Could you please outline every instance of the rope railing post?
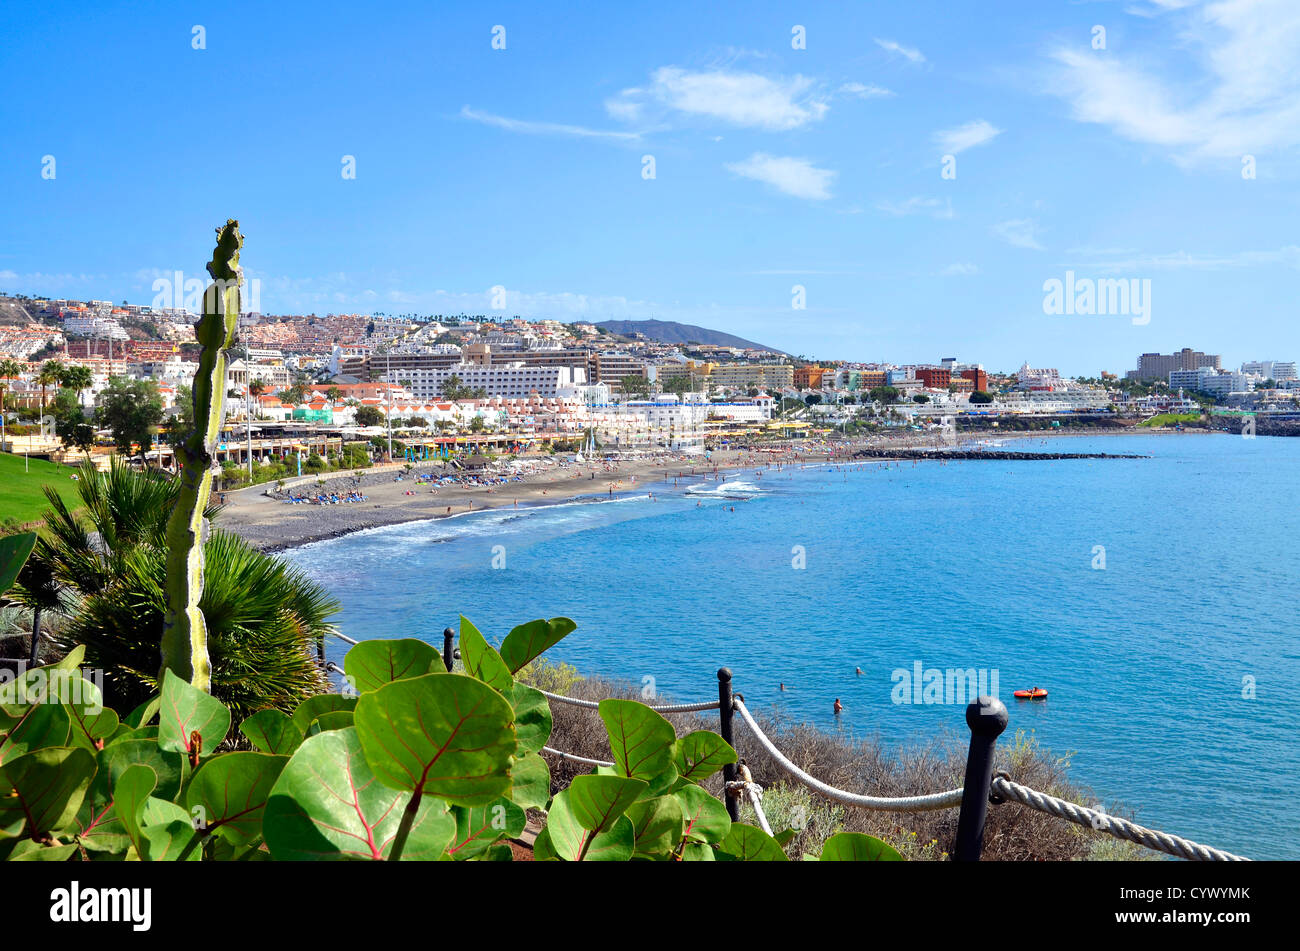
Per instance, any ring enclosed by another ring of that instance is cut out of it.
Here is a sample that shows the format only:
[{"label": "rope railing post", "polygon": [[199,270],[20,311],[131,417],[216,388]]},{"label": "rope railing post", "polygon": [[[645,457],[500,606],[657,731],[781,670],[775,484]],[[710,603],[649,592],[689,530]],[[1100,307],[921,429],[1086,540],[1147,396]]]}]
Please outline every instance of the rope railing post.
[{"label": "rope railing post", "polygon": [[[723,740],[734,749],[733,728],[733,707],[732,674],[728,667],[722,667],[717,671],[719,696],[720,734]],[[739,821],[740,815],[740,799],[732,790],[731,784],[737,780],[737,770],[735,764],[725,764],[724,769],[725,806],[732,822]]]},{"label": "rope railing post", "polygon": [[1009,715],[1005,705],[995,697],[979,696],[966,708],[966,721],[971,731],[971,736],[955,846],[953,852],[954,861],[980,861],[993,771],[994,754],[997,740],[1008,724]]},{"label": "rope railing post", "polygon": [[453,669],[454,654],[453,651],[453,642],[455,635],[453,628],[447,626],[443,633],[444,642],[443,653],[443,658],[446,670],[450,673]]}]

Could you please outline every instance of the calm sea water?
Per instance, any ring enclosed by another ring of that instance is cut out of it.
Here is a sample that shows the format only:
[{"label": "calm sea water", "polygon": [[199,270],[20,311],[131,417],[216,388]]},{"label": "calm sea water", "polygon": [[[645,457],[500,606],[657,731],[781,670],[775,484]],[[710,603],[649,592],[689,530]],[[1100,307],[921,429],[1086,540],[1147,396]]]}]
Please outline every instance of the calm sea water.
[{"label": "calm sea water", "polygon": [[[1300,858],[1300,649],[1295,587],[1300,577],[1300,440],[1189,435],[1048,439],[1052,450],[1148,453],[1145,460],[893,464],[738,472],[729,478],[757,489],[747,501],[660,487],[658,496],[486,513],[380,529],[311,545],[286,554],[343,601],[340,629],[354,638],[418,636],[441,646],[441,630],[464,613],[494,640],[523,619],[566,615],[579,626],[551,655],[591,671],[654,686],[682,700],[708,699],[716,690],[715,670],[727,664],[752,708],[776,707],[818,725],[901,744],[945,730],[965,735],[962,705],[894,702],[895,671],[921,667],[996,670],[999,695],[1012,711],[1008,735],[1022,727],[1056,753],[1073,752],[1071,776],[1090,786],[1108,809],[1124,802],[1147,824],[1257,858]],[[1046,702],[1017,702],[1012,690],[1037,685],[1051,690]],[[491,568],[495,545],[504,547],[505,569]],[[1026,439],[1008,447],[1039,450],[1045,441]],[[830,711],[837,696],[846,708],[838,719]],[[1255,699],[1242,696],[1253,677]]]}]

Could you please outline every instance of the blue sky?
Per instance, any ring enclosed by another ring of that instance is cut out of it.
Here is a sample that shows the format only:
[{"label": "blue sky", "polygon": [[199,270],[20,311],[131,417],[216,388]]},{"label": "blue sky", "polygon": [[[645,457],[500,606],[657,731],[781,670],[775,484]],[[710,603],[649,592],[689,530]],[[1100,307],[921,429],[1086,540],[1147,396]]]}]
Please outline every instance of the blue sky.
[{"label": "blue sky", "polygon": [[[0,10],[3,150],[0,154],[0,290],[150,302],[158,274],[202,275],[216,224],[237,216],[247,237],[243,261],[267,312],[485,313],[494,285],[507,289],[505,313],[565,320],[659,318],[702,324],[815,358],[931,362],[947,355],[1008,369],[1025,361],[1082,374],[1133,367],[1138,352],[1192,347],[1224,354],[1225,361],[1300,358],[1300,5],[1292,0],[964,1],[900,3],[386,4],[10,3]],[[1150,319],[1044,314],[1045,281],[1076,277],[1151,281]],[[193,49],[193,26],[203,26],[206,49]],[[340,174],[346,155],[355,156],[355,179]],[[492,48],[495,26],[505,27],[505,49]],[[42,177],[44,156],[54,156],[55,178]],[[956,175],[945,180],[943,155],[953,155]],[[794,27],[804,27],[805,49],[793,49]],[[799,284],[807,306],[791,306]]]}]

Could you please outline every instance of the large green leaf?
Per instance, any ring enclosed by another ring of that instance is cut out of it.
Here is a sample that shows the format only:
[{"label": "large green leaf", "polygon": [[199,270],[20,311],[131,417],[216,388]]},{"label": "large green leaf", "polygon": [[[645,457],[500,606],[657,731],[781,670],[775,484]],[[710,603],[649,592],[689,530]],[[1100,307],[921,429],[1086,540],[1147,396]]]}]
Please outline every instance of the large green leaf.
[{"label": "large green leaf", "polygon": [[0,537],[0,594],[4,594],[12,586],[31,553],[37,541],[37,535],[33,531]]},{"label": "large green leaf", "polygon": [[720,843],[730,830],[731,821],[723,804],[698,785],[689,785],[677,791],[673,794],[681,804],[684,820],[683,838],[708,843]]},{"label": "large green leaf", "polygon": [[549,738],[552,728],[552,716],[548,700],[539,690],[522,683],[515,683],[509,695],[514,709],[517,741],[521,752],[536,752],[541,750]]},{"label": "large green leaf", "polygon": [[509,694],[513,683],[512,675],[499,654],[467,618],[461,615],[459,643],[461,657],[466,673],[504,694]]},{"label": "large green leaf", "polygon": [[718,846],[716,859],[723,861],[789,861],[780,844],[761,829],[745,823],[733,822],[726,836]]},{"label": "large green leaf", "polygon": [[539,619],[522,624],[509,631],[501,646],[500,655],[512,675],[516,673],[574,630],[577,626],[571,619],[563,617],[548,619]]},{"label": "large green leaf", "polygon": [[615,768],[620,775],[641,779],[654,786],[668,774],[669,781],[676,778],[673,758],[676,735],[672,724],[656,712],[643,704],[633,701],[607,699],[600,702],[598,712],[606,727]]},{"label": "large green leaf", "polygon": [[178,794],[186,766],[183,753],[162,751],[154,740],[126,739],[108,746],[97,754],[98,770],[78,813],[75,828],[79,843],[90,852],[123,853],[131,843],[126,826],[119,815],[113,792],[121,775],[133,765],[144,764],[154,771],[154,786],[150,787],[160,798],[170,800]]},{"label": "large green leaf", "polygon": [[625,814],[632,821],[635,835],[635,855],[640,858],[664,855],[672,851],[682,839],[684,820],[680,801],[674,796],[661,796],[636,801],[628,807]]},{"label": "large green leaf", "polygon": [[225,753],[208,761],[196,771],[186,791],[185,802],[191,816],[201,823],[198,829],[207,835],[220,835],[236,845],[248,844],[261,835],[263,812],[271,790],[288,761],[288,757],[266,753],[241,751]]},{"label": "large green leaf", "polygon": [[157,784],[157,777],[152,767],[141,763],[128,765],[116,779],[112,788],[115,810],[133,845],[137,856],[142,860],[147,859],[148,853],[146,841],[142,833],[143,812],[146,803]]},{"label": "large green leaf", "polygon": [[361,697],[355,711],[355,727],[368,763],[378,779],[393,788],[434,795],[458,805],[482,805],[510,792],[510,761],[516,750],[513,709],[498,691],[466,675],[441,673],[393,682]]},{"label": "large green leaf", "polygon": [[820,861],[903,861],[903,856],[894,848],[880,839],[862,833],[842,832],[832,836],[826,840],[820,857]]},{"label": "large green leaf", "polygon": [[[388,857],[404,811],[412,794],[391,788],[378,781],[367,762],[355,729],[327,731],[304,741],[279,776],[265,808],[263,827],[267,846],[276,860],[382,860]],[[456,833],[456,823],[440,800],[424,797],[401,856],[405,860],[437,860]]]},{"label": "large green leaf", "polygon": [[338,711],[351,711],[355,709],[358,698],[326,693],[313,696],[304,701],[297,707],[292,716],[292,722],[305,736],[313,722],[323,715]]},{"label": "large green leaf", "polygon": [[63,747],[68,744],[71,730],[69,714],[61,704],[37,702],[14,708],[22,711],[15,716],[0,710],[0,765],[26,753],[39,749]]},{"label": "large green leaf", "polygon": [[737,762],[737,753],[720,735],[707,731],[694,731],[676,741],[674,752],[674,762],[681,778],[697,783],[702,782],[725,765]]},{"label": "large green leaf", "polygon": [[494,843],[503,838],[516,838],[525,830],[526,816],[523,809],[510,800],[503,797],[483,806],[453,806],[450,811],[456,822],[456,833],[452,842],[447,848],[447,856],[457,860],[469,859],[486,853]]},{"label": "large green leaf", "polygon": [[35,750],[13,758],[0,766],[0,828],[7,828],[21,818],[28,836],[41,836],[58,831],[73,823],[96,770],[95,757],[86,749],[75,747],[55,747]]},{"label": "large green leaf", "polygon": [[417,639],[405,638],[365,641],[352,647],[344,658],[345,673],[358,693],[369,691],[394,681],[433,672],[444,672],[445,668],[440,654],[430,645]]},{"label": "large green leaf", "polygon": [[97,687],[89,680],[76,673],[68,676],[68,684],[71,689],[61,694],[64,708],[68,714],[71,726],[71,742],[97,752],[119,727],[120,723],[118,716],[114,711],[104,706],[102,695]]},{"label": "large green leaf", "polygon": [[[635,833],[631,820],[620,814],[606,830],[598,833],[586,828],[578,819],[572,807],[570,787],[555,796],[547,816],[547,827],[535,844],[535,858],[544,834],[546,840],[541,849],[543,859],[552,854],[567,861],[630,861],[635,850]],[[601,777],[628,782],[620,777]]]},{"label": "large green leaf", "polygon": [[277,709],[265,709],[242,721],[239,729],[260,751],[280,755],[291,755],[303,741],[303,733],[288,715]]},{"label": "large green leaf", "polygon": [[512,784],[511,799],[522,808],[543,808],[550,798],[550,772],[548,766],[539,753],[527,753],[517,758],[511,768]]},{"label": "large green leaf", "polygon": [[218,700],[206,693],[193,687],[169,669],[165,671],[161,695],[158,742],[163,749],[185,752],[193,758],[196,752],[192,747],[194,733],[199,734],[201,746],[197,756],[204,757],[211,755],[225,738],[231,723],[230,711]]},{"label": "large green leaf", "polygon": [[610,828],[648,786],[643,780],[618,776],[580,775],[574,779],[567,790],[569,806],[575,818],[583,828],[598,834]]}]

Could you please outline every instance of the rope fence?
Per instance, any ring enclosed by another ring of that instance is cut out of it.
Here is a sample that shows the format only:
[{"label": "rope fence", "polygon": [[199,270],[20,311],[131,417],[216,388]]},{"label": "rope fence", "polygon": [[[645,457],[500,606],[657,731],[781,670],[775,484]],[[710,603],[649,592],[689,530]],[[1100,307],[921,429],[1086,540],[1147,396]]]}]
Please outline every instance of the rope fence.
[{"label": "rope fence", "polygon": [[[1005,705],[993,697],[979,697],[966,708],[966,719],[972,735],[963,787],[928,794],[898,797],[878,797],[847,791],[822,782],[796,765],[759,726],[740,695],[732,692],[730,670],[718,670],[719,700],[649,707],[660,714],[677,714],[717,710],[720,715],[722,738],[734,748],[733,713],[737,715],[778,767],[796,781],[826,799],[855,808],[905,813],[961,808],[953,857],[957,861],[979,861],[988,806],[1013,802],[1030,809],[1173,856],[1194,861],[1236,862],[1250,859],[1061,799],[1016,783],[1004,773],[993,776],[993,756],[997,739],[1010,721]],[[744,762],[723,766],[724,803],[733,822],[738,820],[741,801],[747,801],[754,810],[760,828],[769,835],[773,834],[761,803],[763,788],[754,780]],[[616,764],[544,746],[541,751],[564,761],[596,767],[610,767]],[[600,703],[539,690],[549,701],[595,711]],[[448,671],[461,652],[453,646],[454,630],[444,629],[444,661]],[[325,670],[342,674],[340,666],[324,660],[324,640],[319,648]],[[354,646],[358,642],[335,631],[337,637]]]}]

